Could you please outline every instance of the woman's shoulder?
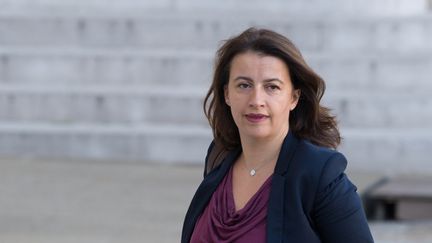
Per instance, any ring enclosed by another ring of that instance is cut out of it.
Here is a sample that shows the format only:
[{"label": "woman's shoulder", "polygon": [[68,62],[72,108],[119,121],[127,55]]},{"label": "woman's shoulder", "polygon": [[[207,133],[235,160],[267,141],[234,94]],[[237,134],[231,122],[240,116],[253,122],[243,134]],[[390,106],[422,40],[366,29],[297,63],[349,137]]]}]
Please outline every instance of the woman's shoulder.
[{"label": "woman's shoulder", "polygon": [[347,160],[345,156],[340,152],[336,150],[313,144],[306,140],[300,140],[299,144],[296,151],[293,161],[304,173],[308,174],[310,178],[314,178],[315,182],[319,184],[326,185],[330,183],[339,177],[343,174],[347,166]]},{"label": "woman's shoulder", "polygon": [[299,139],[299,144],[298,148],[299,152],[309,156],[315,157],[320,160],[324,160],[324,161],[333,156],[335,156],[339,155],[343,156],[343,154],[338,151],[334,149],[322,146],[317,145],[307,140],[303,139]]}]

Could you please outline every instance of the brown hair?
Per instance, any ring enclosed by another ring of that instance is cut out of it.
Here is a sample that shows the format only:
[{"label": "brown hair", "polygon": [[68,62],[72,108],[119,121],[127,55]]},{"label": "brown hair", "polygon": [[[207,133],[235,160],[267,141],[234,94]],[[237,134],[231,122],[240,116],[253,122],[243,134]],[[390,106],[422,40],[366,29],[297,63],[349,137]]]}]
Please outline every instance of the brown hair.
[{"label": "brown hair", "polygon": [[232,59],[237,55],[249,51],[253,51],[279,58],[284,61],[288,68],[294,89],[300,89],[301,93],[300,98],[296,107],[290,114],[289,127],[293,134],[299,138],[308,140],[312,143],[317,145],[331,148],[335,148],[339,145],[341,140],[335,117],[330,114],[330,110],[324,107],[319,104],[325,90],[325,84],[322,78],[315,73],[306,63],[297,47],[287,38],[271,30],[263,29],[249,28],[239,35],[227,40],[219,49],[216,54],[215,69],[212,84],[204,100],[204,111],[213,130],[214,141],[218,151],[217,155],[212,155],[220,158],[220,152],[234,149],[240,145],[240,138],[238,129],[233,119],[229,106],[225,103],[224,90],[224,86],[229,82],[230,66]]}]

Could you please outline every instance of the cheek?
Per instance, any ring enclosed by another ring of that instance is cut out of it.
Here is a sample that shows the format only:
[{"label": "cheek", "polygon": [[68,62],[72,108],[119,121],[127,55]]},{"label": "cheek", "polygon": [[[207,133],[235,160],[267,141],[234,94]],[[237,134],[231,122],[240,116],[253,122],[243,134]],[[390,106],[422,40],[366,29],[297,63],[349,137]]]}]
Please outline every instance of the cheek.
[{"label": "cheek", "polygon": [[281,121],[284,120],[282,121],[288,120],[289,115],[291,110],[292,103],[287,99],[280,99],[280,100],[272,105],[273,109],[273,115],[277,116]]},{"label": "cheek", "polygon": [[247,106],[244,105],[244,100],[238,97],[232,96],[230,98],[230,106],[231,114],[236,124],[238,124],[241,120],[243,116],[243,115],[247,109]]},{"label": "cheek", "polygon": [[237,117],[241,116],[242,109],[239,106],[238,102],[234,101],[235,102],[231,102],[231,107],[230,105],[232,115],[234,118]]},{"label": "cheek", "polygon": [[228,96],[230,105],[232,108],[237,109],[241,108],[243,106],[243,102],[244,102],[241,96],[235,94],[229,93],[232,94]]}]

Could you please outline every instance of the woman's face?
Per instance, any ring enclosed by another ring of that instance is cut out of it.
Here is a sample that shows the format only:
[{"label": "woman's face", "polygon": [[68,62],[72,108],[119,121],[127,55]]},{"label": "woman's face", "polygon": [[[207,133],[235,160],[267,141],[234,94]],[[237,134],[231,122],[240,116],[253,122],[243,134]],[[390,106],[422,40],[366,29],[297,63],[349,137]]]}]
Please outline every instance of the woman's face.
[{"label": "woman's face", "polygon": [[236,55],[231,62],[229,81],[225,89],[225,96],[226,104],[230,106],[232,115],[237,126],[242,139],[261,139],[272,138],[276,136],[284,136],[287,134],[289,125],[289,114],[296,106],[300,94],[300,90],[293,90],[293,86],[290,77],[288,68],[284,62],[279,58],[250,51]]}]

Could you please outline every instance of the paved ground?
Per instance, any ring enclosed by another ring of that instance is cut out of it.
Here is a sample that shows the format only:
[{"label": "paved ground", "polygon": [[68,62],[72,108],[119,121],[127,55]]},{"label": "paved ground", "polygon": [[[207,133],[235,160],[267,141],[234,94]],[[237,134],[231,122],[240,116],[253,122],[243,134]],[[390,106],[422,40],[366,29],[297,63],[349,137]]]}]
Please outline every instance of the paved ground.
[{"label": "paved ground", "polygon": [[[178,242],[183,216],[194,191],[201,178],[201,168],[193,166],[150,165],[137,163],[58,161],[37,161],[0,159],[0,243],[61,243],[78,242],[83,243],[140,242]],[[401,222],[397,223],[371,222],[371,228],[377,243],[428,243],[432,242],[432,222]],[[362,187],[374,176],[353,173],[352,178]]]}]

